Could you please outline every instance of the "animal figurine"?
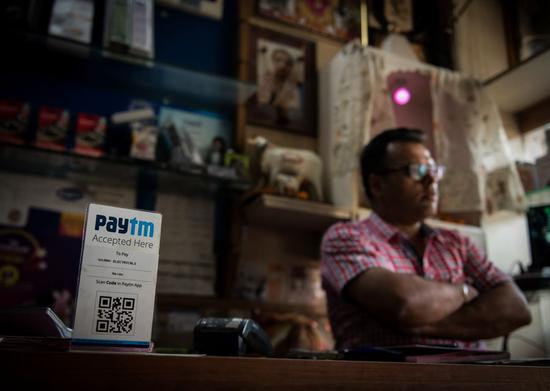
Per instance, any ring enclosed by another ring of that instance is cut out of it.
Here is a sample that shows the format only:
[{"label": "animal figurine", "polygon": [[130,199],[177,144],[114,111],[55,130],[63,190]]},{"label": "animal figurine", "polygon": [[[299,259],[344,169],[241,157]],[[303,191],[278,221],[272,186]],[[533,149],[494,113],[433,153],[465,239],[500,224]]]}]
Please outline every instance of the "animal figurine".
[{"label": "animal figurine", "polygon": [[283,195],[308,199],[314,201],[323,201],[323,196],[321,183],[322,169],[322,163],[318,155],[313,152],[308,150],[282,147],[271,144],[264,137],[259,136],[248,140],[248,144],[252,147],[253,151],[252,155],[253,168],[259,181],[259,186],[268,186],[273,189],[278,193]]}]

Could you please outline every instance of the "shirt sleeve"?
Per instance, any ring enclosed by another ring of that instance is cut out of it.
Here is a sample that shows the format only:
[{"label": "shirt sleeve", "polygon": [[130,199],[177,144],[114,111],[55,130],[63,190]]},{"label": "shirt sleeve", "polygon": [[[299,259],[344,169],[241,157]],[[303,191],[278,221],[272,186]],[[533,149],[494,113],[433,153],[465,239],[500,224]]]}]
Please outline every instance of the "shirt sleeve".
[{"label": "shirt sleeve", "polygon": [[371,268],[379,267],[394,271],[393,263],[389,259],[382,257],[375,247],[354,223],[338,223],[330,228],[323,238],[321,246],[321,273],[324,284],[329,284],[337,293],[341,294],[345,286],[353,279],[363,272]]},{"label": "shirt sleeve", "polygon": [[489,290],[503,282],[511,281],[511,277],[507,275],[503,272],[491,262],[488,259],[484,251],[480,250],[468,237],[463,237],[463,244],[465,252],[464,272],[466,277],[470,280],[472,285],[477,289],[481,291]]}]

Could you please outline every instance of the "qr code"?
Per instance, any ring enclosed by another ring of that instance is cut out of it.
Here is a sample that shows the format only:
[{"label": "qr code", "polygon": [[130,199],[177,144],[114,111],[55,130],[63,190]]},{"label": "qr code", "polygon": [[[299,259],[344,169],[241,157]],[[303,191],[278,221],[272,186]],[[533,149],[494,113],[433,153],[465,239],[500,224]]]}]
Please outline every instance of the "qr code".
[{"label": "qr code", "polygon": [[127,294],[114,296],[113,294],[104,292],[98,292],[96,299],[96,307],[94,323],[95,333],[110,334],[121,334],[134,335],[136,305],[137,301],[137,296]]}]

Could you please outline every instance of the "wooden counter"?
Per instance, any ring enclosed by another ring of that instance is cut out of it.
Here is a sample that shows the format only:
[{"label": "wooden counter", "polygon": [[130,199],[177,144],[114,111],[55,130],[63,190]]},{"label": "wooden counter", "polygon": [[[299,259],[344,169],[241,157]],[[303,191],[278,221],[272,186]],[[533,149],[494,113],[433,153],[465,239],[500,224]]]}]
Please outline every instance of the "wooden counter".
[{"label": "wooden counter", "polygon": [[530,390],[550,391],[550,368],[537,367],[437,364],[387,363],[348,361],[209,357],[174,355],[80,352],[42,352],[0,351],[0,389],[7,390],[23,389],[23,385],[29,385],[38,390],[136,390],[192,389],[201,391],[238,389],[243,390],[271,389],[282,390],[350,390],[354,389],[399,390]]}]

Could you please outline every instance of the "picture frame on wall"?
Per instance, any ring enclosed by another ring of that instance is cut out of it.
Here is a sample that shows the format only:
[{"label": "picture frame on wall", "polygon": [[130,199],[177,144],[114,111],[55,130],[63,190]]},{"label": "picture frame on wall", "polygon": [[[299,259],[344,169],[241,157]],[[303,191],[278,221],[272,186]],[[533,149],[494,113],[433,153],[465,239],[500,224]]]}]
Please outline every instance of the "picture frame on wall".
[{"label": "picture frame on wall", "polygon": [[319,33],[341,41],[348,41],[360,37],[360,0],[326,0],[318,1],[272,0],[257,0],[256,5],[257,14],[264,17]]},{"label": "picture frame on wall", "polygon": [[250,99],[247,106],[247,123],[256,125],[272,127],[280,130],[312,136],[316,135],[316,97],[317,85],[315,55],[315,46],[313,42],[290,36],[273,31],[256,27],[252,27],[250,31],[248,71],[249,80],[257,84],[257,91]]}]

